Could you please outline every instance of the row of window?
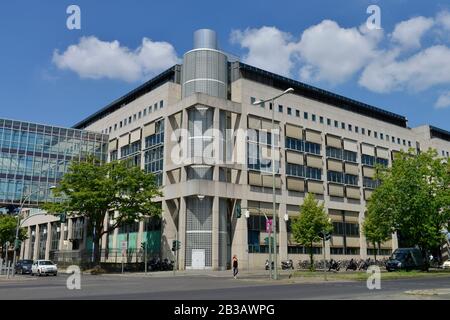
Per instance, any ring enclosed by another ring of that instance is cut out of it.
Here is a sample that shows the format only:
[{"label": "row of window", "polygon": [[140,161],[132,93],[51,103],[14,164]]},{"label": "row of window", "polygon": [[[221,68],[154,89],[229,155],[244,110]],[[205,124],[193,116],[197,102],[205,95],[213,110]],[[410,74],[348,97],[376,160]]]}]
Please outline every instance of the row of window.
[{"label": "row of window", "polygon": [[361,163],[364,165],[371,166],[375,166],[375,164],[379,164],[386,167],[388,166],[388,159],[380,158],[364,154],[362,154],[361,159]]},{"label": "row of window", "polygon": [[286,175],[296,176],[299,177],[317,180],[322,180],[322,170],[318,168],[315,168],[302,165],[287,163],[286,168]]},{"label": "row of window", "polygon": [[162,100],[158,102],[160,103],[154,103],[154,105],[151,105],[138,112],[111,126],[102,130],[102,133],[107,134],[117,130],[119,128],[125,127],[125,126],[129,125],[137,120],[138,120],[149,115],[153,112],[158,110],[158,105],[161,110],[164,106],[164,101]]},{"label": "row of window", "polygon": [[286,148],[298,151],[320,155],[321,151],[321,145],[316,143],[311,142],[298,139],[290,137],[286,137],[285,142],[285,146]]},{"label": "row of window", "polygon": [[327,178],[329,182],[339,183],[343,184],[344,183],[349,185],[353,185],[357,186],[358,184],[358,176],[345,173],[341,172],[331,171],[327,171]]},{"label": "row of window", "polygon": [[333,158],[350,162],[357,162],[357,153],[352,151],[340,149],[328,146],[326,148],[326,156],[329,157]]},{"label": "row of window", "polygon": [[349,236],[358,236],[360,235],[359,230],[359,225],[356,223],[333,222],[333,235],[344,236],[342,235]]},{"label": "row of window", "polygon": [[[345,122],[341,122],[327,118],[326,122],[328,126],[332,126],[346,130],[346,129],[351,132],[360,133],[367,136],[371,137],[373,132],[373,137],[382,140],[390,141],[393,143],[402,144],[405,146],[412,147],[412,142],[404,139],[396,138],[393,136],[390,137],[390,135],[368,129],[358,127],[351,124],[346,124]],[[311,119],[311,121],[315,122],[319,121],[320,124],[324,124],[326,119],[322,116],[317,117],[316,114],[311,114],[311,118],[308,112],[303,112],[303,119],[307,120]],[[293,110],[295,110],[295,116],[301,119],[301,114],[300,110],[287,107],[287,114],[293,116]],[[281,114],[285,111],[283,105],[278,105],[278,110]],[[252,105],[256,100],[256,97],[251,97],[250,101]],[[269,109],[272,110],[272,105],[273,104],[269,103]],[[260,107],[265,108],[265,104],[261,104]]]}]

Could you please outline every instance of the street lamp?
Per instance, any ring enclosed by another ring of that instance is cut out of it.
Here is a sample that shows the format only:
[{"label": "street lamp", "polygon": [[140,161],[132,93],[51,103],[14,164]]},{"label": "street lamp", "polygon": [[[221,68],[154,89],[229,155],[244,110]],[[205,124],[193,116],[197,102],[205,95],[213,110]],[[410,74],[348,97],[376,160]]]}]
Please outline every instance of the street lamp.
[{"label": "street lamp", "polygon": [[[273,224],[272,226],[273,230],[274,246],[273,244],[274,250],[274,275],[273,279],[276,280],[278,279],[277,253],[276,225],[276,204],[275,181],[275,141],[271,141],[272,143],[272,182],[273,204]],[[270,101],[272,108],[272,128],[273,134],[275,131],[275,122],[274,118],[275,112],[275,99],[292,92],[295,90],[293,88],[289,88],[280,94],[273,97],[269,99],[264,100],[260,100],[253,102],[253,105],[258,105]],[[270,136],[274,138],[274,134]]]},{"label": "street lamp", "polygon": [[[25,196],[20,205],[20,208],[17,217],[16,231],[14,244],[13,259],[13,276],[15,276],[16,254],[16,252],[19,239],[19,232],[20,226],[25,220],[20,223],[20,214],[26,201],[31,198],[31,196],[35,194],[40,192],[39,188],[33,192],[31,192],[26,196]],[[55,186],[51,186],[50,185],[49,190],[55,189],[57,187]]]}]

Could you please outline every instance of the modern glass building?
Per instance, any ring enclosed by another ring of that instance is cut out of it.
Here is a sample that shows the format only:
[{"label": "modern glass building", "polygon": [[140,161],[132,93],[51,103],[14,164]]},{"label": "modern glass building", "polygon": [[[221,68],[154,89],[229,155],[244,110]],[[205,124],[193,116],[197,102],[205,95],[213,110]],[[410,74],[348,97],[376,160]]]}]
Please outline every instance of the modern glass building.
[{"label": "modern glass building", "polygon": [[57,200],[52,195],[50,187],[57,184],[67,170],[71,160],[79,160],[91,154],[105,162],[107,153],[108,135],[76,129],[72,129],[12,120],[0,119],[0,207],[17,206],[24,202],[26,207],[35,207],[44,202]]}]

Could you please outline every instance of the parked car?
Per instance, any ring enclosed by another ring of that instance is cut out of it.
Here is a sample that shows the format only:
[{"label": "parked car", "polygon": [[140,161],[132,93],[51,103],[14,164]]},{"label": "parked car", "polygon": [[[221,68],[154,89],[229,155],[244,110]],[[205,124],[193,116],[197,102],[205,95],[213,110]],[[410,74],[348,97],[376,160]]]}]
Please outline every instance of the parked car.
[{"label": "parked car", "polygon": [[442,266],[443,269],[450,269],[450,260],[448,260],[444,262]]},{"label": "parked car", "polygon": [[15,268],[15,272],[18,274],[30,274],[31,272],[33,261],[34,260],[20,260],[16,263]]},{"label": "parked car", "polygon": [[57,265],[52,262],[53,261],[47,260],[37,260],[33,263],[32,268],[31,275],[33,276],[36,274],[40,276],[43,275],[47,275],[51,274],[55,276],[57,275]]},{"label": "parked car", "polygon": [[426,261],[424,259],[420,250],[416,248],[399,248],[394,251],[389,259],[386,263],[386,271],[405,270],[428,270],[428,266]]}]

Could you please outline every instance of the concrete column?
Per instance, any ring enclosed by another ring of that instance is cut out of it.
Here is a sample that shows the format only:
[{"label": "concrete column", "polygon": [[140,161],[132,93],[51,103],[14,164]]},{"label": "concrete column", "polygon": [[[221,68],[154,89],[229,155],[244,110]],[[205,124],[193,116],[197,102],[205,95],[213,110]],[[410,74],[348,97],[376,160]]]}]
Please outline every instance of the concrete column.
[{"label": "concrete column", "polygon": [[49,260],[50,256],[51,243],[52,239],[51,224],[51,222],[48,222],[47,225],[47,236],[46,240],[45,255],[45,259],[48,260]]},{"label": "concrete column", "polygon": [[213,199],[212,214],[212,266],[213,270],[218,270],[219,268],[219,199],[221,199],[217,196],[216,195]]},{"label": "concrete column", "polygon": [[278,236],[277,243],[279,247],[279,259],[278,263],[280,264],[282,260],[287,260],[288,258],[288,245],[286,221],[284,219],[284,215],[287,214],[287,208],[286,204],[280,202],[279,206],[278,215],[278,219],[279,231]]},{"label": "concrete column", "polygon": [[[247,220],[244,215],[240,218],[238,220],[234,214],[231,219],[233,219],[232,224],[234,227],[234,232],[232,242],[232,250],[231,258],[236,254],[239,262],[240,269],[247,270],[252,268],[249,261],[248,242],[248,235]],[[245,199],[241,199],[241,208],[248,208],[248,201]]]},{"label": "concrete column", "polygon": [[67,225],[66,223],[61,223],[60,226],[60,236],[58,250],[62,251],[62,250],[66,249],[64,247],[64,230]]},{"label": "concrete column", "polygon": [[171,250],[172,246],[172,241],[176,240],[177,236],[177,229],[176,222],[178,218],[178,209],[175,205],[174,206],[172,200],[169,204],[169,201],[162,201],[162,221],[161,250],[163,257],[171,257],[175,262],[175,253]]},{"label": "concrete column", "polygon": [[28,226],[27,231],[27,239],[25,240],[24,247],[25,247],[24,252],[24,258],[26,259],[30,259],[31,257],[30,249],[31,243],[31,228],[32,227]]},{"label": "concrete column", "polygon": [[37,224],[35,230],[35,241],[33,251],[33,260],[37,260],[39,257],[39,241],[40,243],[39,231],[40,227],[39,224]]},{"label": "concrete column", "polygon": [[65,250],[72,250],[73,246],[72,242],[69,240],[72,239],[72,234],[73,222],[72,218],[69,218],[67,219],[68,223],[68,232],[67,245],[67,249]]},{"label": "concrete column", "polygon": [[181,270],[185,270],[186,244],[186,201],[184,197],[181,197],[180,200],[179,212],[178,217],[178,238],[181,243],[180,244],[180,249],[178,252],[178,269]]}]

